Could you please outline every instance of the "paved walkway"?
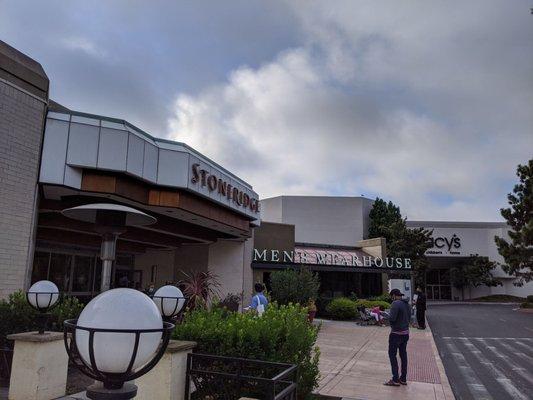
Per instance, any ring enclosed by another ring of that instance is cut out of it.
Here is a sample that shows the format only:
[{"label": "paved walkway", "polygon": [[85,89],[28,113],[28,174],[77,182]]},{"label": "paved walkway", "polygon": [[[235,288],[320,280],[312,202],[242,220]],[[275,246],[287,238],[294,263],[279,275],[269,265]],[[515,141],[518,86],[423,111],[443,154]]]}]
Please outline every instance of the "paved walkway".
[{"label": "paved walkway", "polygon": [[359,326],[352,322],[329,321],[323,320],[322,327],[317,344],[321,351],[320,363],[321,379],[316,392],[323,395],[346,399],[369,400],[455,400],[452,392],[430,330],[412,330],[408,346],[409,367],[408,372],[408,386],[388,387],[382,384],[391,377],[389,360],[387,355],[389,327]]}]

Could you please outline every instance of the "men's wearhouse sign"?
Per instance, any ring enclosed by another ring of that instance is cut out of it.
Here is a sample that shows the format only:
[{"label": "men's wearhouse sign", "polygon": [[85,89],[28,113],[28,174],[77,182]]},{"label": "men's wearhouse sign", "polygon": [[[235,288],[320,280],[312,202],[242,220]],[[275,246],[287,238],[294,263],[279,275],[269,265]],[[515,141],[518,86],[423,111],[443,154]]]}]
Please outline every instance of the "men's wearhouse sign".
[{"label": "men's wearhouse sign", "polygon": [[391,269],[411,269],[411,259],[407,258],[388,257],[384,258],[368,256],[359,256],[355,254],[351,254],[347,256],[339,254],[333,251],[318,251],[311,254],[304,251],[284,251],[273,249],[254,249],[253,260],[255,262],[288,263],[303,264],[357,267],[382,268]]}]

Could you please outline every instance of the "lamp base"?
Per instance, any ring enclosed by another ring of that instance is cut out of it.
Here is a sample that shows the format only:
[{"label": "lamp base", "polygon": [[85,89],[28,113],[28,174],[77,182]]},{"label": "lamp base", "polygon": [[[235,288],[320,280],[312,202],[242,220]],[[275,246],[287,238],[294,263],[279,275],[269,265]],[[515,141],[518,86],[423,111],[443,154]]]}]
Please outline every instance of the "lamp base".
[{"label": "lamp base", "polygon": [[90,399],[95,400],[129,400],[134,398],[137,394],[137,386],[133,384],[129,383],[125,383],[121,388],[117,389],[106,389],[102,382],[97,382],[87,388],[86,392],[86,396]]},{"label": "lamp base", "polygon": [[40,312],[35,317],[36,322],[39,330],[38,332],[42,335],[46,331],[48,323],[50,317],[50,313]]}]

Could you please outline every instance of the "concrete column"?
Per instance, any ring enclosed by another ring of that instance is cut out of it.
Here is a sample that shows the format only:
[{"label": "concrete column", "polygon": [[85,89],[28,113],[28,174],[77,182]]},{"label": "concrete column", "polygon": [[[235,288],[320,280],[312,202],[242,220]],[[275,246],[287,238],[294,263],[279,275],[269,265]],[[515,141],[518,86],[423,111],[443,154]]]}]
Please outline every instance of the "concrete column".
[{"label": "concrete column", "polygon": [[187,354],[191,352],[196,345],[195,342],[171,340],[164,355],[155,367],[150,371],[135,381],[135,383],[138,387],[138,393],[135,400],[146,400],[159,399],[164,400],[168,399],[177,400],[185,400],[186,365],[187,367]]},{"label": "concrete column", "polygon": [[65,395],[67,378],[68,358],[63,341],[63,332],[46,332],[41,335],[36,332],[27,332],[6,336],[10,340],[15,341],[9,390],[8,400],[49,400]]}]

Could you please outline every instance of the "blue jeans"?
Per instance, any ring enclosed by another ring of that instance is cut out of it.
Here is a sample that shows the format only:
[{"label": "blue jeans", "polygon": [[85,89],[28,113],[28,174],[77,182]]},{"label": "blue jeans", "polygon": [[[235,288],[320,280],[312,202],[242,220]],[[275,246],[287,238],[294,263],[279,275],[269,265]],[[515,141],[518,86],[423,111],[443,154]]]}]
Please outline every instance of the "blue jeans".
[{"label": "blue jeans", "polygon": [[[407,374],[407,366],[408,364],[406,347],[409,339],[409,335],[400,335],[391,333],[389,336],[389,347],[388,352],[391,365],[392,375],[392,380],[398,383],[399,379],[406,382]],[[401,362],[401,375],[399,378],[398,370],[397,353],[399,351]]]}]

